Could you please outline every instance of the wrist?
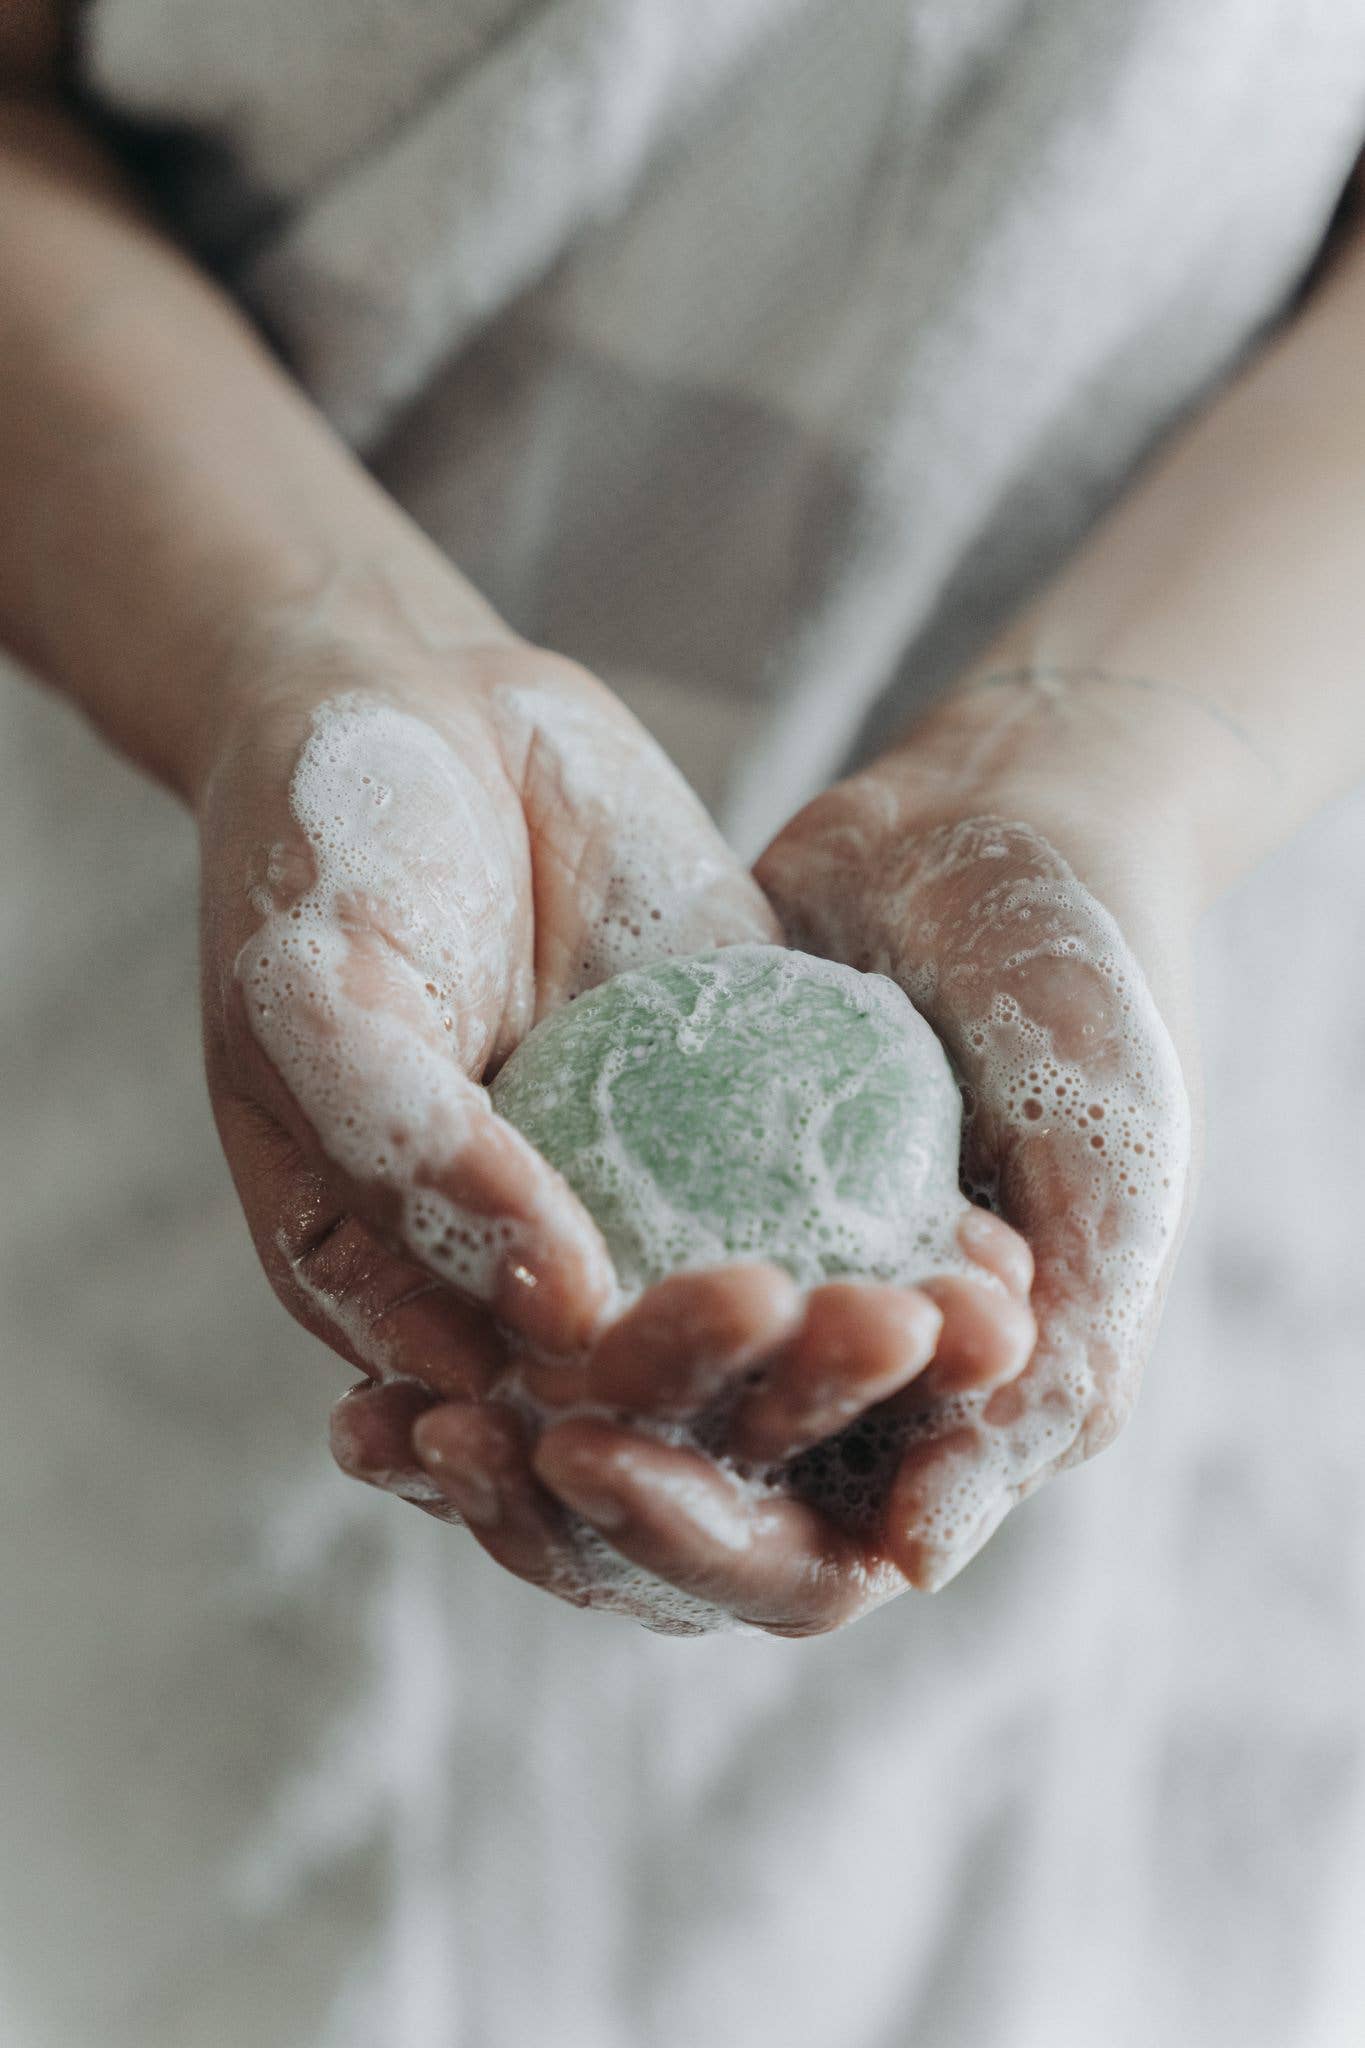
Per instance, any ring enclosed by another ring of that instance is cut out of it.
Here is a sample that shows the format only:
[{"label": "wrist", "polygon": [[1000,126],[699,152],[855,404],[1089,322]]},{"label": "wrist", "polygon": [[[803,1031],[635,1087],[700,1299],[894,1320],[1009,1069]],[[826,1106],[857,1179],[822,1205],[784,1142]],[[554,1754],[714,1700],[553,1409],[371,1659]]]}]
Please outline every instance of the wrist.
[{"label": "wrist", "polygon": [[389,549],[303,569],[292,579],[279,577],[222,608],[203,638],[189,692],[188,712],[169,724],[163,777],[192,808],[200,809],[206,787],[222,760],[243,738],[266,729],[301,731],[318,702],[354,691],[379,690],[391,698],[410,702],[427,715],[477,697],[482,655],[518,646],[517,637],[435,552]]},{"label": "wrist", "polygon": [[952,688],[878,764],[933,817],[1018,816],[1049,836],[1069,858],[1078,854],[1116,887],[1129,872],[1141,874],[1144,895],[1164,901],[1167,917],[1192,929],[1199,916],[1264,849],[1257,837],[1273,810],[1273,777],[1252,744],[1220,711],[1175,684],[1091,667],[1058,667],[1006,659],[977,667]]}]

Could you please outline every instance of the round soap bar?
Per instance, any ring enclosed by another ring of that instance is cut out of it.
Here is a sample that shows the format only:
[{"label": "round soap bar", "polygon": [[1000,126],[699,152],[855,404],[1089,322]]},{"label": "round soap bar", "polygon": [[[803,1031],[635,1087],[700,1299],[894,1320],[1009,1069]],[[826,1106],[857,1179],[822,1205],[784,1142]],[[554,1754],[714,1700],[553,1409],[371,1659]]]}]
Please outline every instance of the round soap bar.
[{"label": "round soap bar", "polygon": [[777,946],[739,945],[626,972],[574,1000],[532,1031],[491,1084],[492,1102],[568,1179],[602,1230],[623,1287],[633,1293],[674,1271],[754,1258],[775,1261],[805,1285],[850,1272],[909,1284],[940,1264],[962,1202],[957,1177],[961,1100],[943,1049],[931,1028],[892,981]]}]

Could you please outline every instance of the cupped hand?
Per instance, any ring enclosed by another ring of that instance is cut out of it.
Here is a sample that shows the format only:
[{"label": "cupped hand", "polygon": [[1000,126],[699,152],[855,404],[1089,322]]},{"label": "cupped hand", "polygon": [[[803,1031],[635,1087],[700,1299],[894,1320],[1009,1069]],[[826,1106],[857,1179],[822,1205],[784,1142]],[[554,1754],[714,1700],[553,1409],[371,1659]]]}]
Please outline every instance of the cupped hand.
[{"label": "cupped hand", "polygon": [[1191,1158],[1191,1109],[1182,1060],[1135,949],[1056,844],[1060,839],[1080,868],[1105,879],[1106,894],[1136,935],[1174,1017],[1183,1022],[1188,950],[1180,878],[1160,872],[1156,838],[1140,848],[1060,800],[1049,808],[1049,835],[1006,814],[958,814],[893,756],[809,805],[769,848],[757,871],[793,942],[896,979],[937,1029],[965,1089],[964,1183],[1024,1237],[1036,1263],[1030,1299],[1040,1334],[1027,1368],[1005,1387],[921,1410],[900,1452],[871,1548],[920,1589],[941,1587],[979,1550],[1010,1509],[1050,1476],[1109,1444],[1132,1410],[1184,1219]]},{"label": "cupped hand", "polygon": [[333,636],[311,622],[273,627],[199,804],[203,853],[203,1006],[210,1090],[220,1132],[258,1252],[277,1293],[295,1316],[365,1374],[464,1398],[480,1397],[506,1365],[505,1331],[549,1354],[578,1354],[616,1305],[613,1271],[597,1231],[563,1181],[490,1106],[481,1082],[546,1011],[623,966],[664,954],[774,936],[772,914],[679,776],[627,712],[585,673],[500,631],[417,644],[384,628]]},{"label": "cupped hand", "polygon": [[[896,979],[939,1031],[965,1090],[963,1181],[984,1207],[965,1206],[957,1231],[966,1267],[911,1290],[837,1281],[801,1300],[785,1275],[761,1266],[666,1282],[603,1334],[564,1397],[602,1408],[548,1427],[531,1453],[534,1474],[642,1569],[768,1633],[804,1636],[847,1623],[908,1587],[938,1589],[977,1553],[1011,1508],[1050,1476],[1110,1443],[1131,1410],[1184,1217],[1191,1142],[1190,1105],[1181,1061],[1141,964],[1117,923],[1050,839],[1031,824],[928,802],[894,759],[818,798],[770,846],[757,870],[793,944]],[[416,1424],[421,1465],[447,1496],[517,1525],[530,1543],[534,1509],[509,1448],[473,1410],[445,1408]],[[1118,901],[1132,877],[1131,927],[1177,1002],[1183,934],[1176,914],[1159,962],[1151,945],[1162,888],[1153,869],[1092,823],[1069,826],[1060,808],[1053,832]],[[491,1455],[508,1477],[494,1494],[467,1490]],[[630,1427],[625,1409],[657,1428]]]}]

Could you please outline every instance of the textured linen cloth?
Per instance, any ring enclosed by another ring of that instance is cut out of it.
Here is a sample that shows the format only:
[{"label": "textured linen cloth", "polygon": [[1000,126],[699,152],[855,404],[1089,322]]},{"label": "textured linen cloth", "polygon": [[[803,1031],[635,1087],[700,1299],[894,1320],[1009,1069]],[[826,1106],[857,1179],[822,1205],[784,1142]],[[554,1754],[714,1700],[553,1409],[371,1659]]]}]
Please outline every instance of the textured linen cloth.
[{"label": "textured linen cloth", "polygon": [[[471,1543],[330,1474],[319,1446],[326,1400],[349,1376],[283,1318],[253,1267],[197,1077],[191,836],[170,805],[17,679],[1,692],[0,1269],[10,1381],[0,1446],[1,1668],[0,2038],[28,2048],[526,2048],[694,2048],[701,2040],[787,2048],[1350,2048],[1365,2013],[1358,1930],[1365,1899],[1365,1549],[1360,1538],[1362,1110],[1365,1096],[1365,805],[1341,805],[1217,913],[1201,958],[1211,1129],[1205,1185],[1138,1416],[1116,1449],[1028,1502],[942,1596],[899,1601],[827,1640],[671,1639],[561,1607],[499,1572]],[[521,630],[592,663],[652,724],[745,845],[954,670],[1291,299],[1365,133],[1365,16],[1304,0],[960,0],[673,0],[335,0],[323,8],[98,0],[84,21],[83,75],[103,105],[210,145],[159,152],[180,220],[375,469]]]}]

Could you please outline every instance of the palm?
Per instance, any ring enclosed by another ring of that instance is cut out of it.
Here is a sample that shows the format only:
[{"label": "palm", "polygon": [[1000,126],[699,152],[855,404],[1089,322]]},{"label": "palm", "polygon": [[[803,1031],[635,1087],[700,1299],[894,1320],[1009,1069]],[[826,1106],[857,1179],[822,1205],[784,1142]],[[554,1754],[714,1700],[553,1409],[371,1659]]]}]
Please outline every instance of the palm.
[{"label": "palm", "polygon": [[[268,1121],[297,1144],[301,1170],[324,1171],[371,1224],[399,1239],[433,1275],[498,1308],[503,1319],[542,1345],[571,1349],[607,1306],[610,1272],[599,1240],[564,1184],[490,1110],[478,1085],[545,1011],[622,965],[672,950],[772,934],[772,923],[753,885],[728,856],[690,793],[636,725],[587,678],[524,650],[500,648],[464,662],[461,694],[433,684],[339,694],[280,716],[264,737],[259,730],[216,780],[206,819],[206,1011],[214,1097],[233,1134],[236,1114]],[[273,1168],[266,1262],[296,1222]]]},{"label": "palm", "polygon": [[969,1104],[963,1177],[1025,1236],[1035,1256],[1039,1343],[1026,1371],[1006,1389],[913,1420],[886,1508],[883,1541],[916,1585],[940,1586],[977,1550],[1010,1507],[1054,1470],[1091,1454],[1112,1439],[1132,1406],[1178,1232],[1190,1146],[1188,1101],[1174,1047],[1118,928],[1039,833],[992,818],[916,826],[871,778],[832,792],[795,821],[770,849],[759,871],[795,942],[894,977],[935,1025],[965,1085]]}]

